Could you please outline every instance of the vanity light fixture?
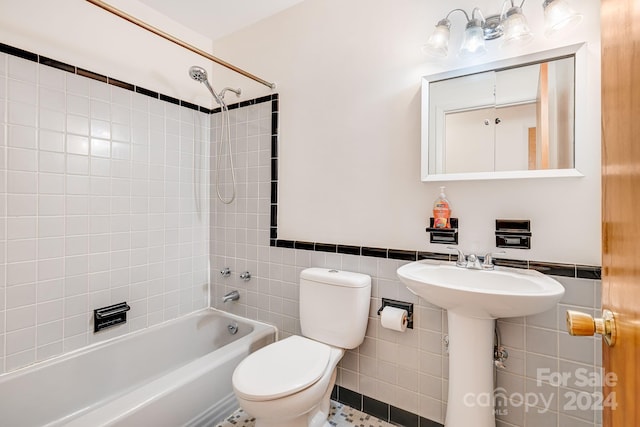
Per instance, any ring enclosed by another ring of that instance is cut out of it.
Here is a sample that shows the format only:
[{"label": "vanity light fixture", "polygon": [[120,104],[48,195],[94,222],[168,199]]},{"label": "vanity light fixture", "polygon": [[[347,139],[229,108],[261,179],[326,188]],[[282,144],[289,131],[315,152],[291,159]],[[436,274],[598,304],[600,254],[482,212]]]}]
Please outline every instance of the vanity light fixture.
[{"label": "vanity light fixture", "polygon": [[[442,19],[438,22],[426,45],[423,46],[423,52],[435,57],[444,57],[448,56],[451,22],[448,17],[454,12],[462,12],[467,20],[462,43],[459,52],[459,56],[465,58],[479,56],[487,52],[485,41],[504,37],[502,46],[522,45],[531,41],[533,37],[522,8],[526,0],[522,0],[518,7],[513,0],[504,0],[501,13],[485,17],[479,8],[473,8],[470,18],[468,13],[462,9],[453,9]],[[544,0],[543,7],[545,18],[545,35],[549,36],[559,30],[575,26],[581,21],[582,16],[574,11],[565,0]]]}]

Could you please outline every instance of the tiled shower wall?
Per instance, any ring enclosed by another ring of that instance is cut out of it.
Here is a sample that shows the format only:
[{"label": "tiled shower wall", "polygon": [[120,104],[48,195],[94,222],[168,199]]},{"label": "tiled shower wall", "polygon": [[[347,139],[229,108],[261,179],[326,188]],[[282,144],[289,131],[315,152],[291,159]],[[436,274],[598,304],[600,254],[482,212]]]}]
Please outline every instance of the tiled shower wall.
[{"label": "tiled shower wall", "polygon": [[[0,373],[12,371],[22,366],[88,345],[93,342],[149,326],[208,305],[208,237],[209,221],[208,180],[210,115],[15,56],[0,53]],[[93,309],[127,300],[131,307],[127,323],[93,335]]]},{"label": "tiled shower wall", "polygon": [[[270,219],[272,179],[277,179],[277,173],[271,174],[271,164],[276,165],[272,154],[270,119],[272,103],[267,102],[230,111],[232,148],[238,152],[235,158],[238,183],[238,200],[227,206],[215,199],[215,187],[211,188],[211,306],[272,324],[279,328],[280,338],[300,333],[298,309],[300,271],[308,266],[334,268],[370,274],[373,280],[369,325],[364,343],[357,349],[348,351],[339,365],[338,384],[342,387],[440,423],[444,422],[446,408],[448,360],[444,342],[447,329],[446,312],[413,296],[397,279],[396,271],[405,261],[270,246]],[[554,309],[540,315],[499,321],[503,344],[509,353],[505,368],[497,374],[497,384],[511,400],[498,416],[498,427],[584,427],[600,425],[600,413],[591,409],[597,398],[592,396],[597,386],[582,384],[585,376],[593,378],[600,365],[600,340],[569,337],[564,326],[564,312],[568,307],[593,314],[600,305],[600,281],[596,280],[556,277],[567,289],[564,299]],[[400,333],[381,328],[376,312],[382,297],[404,300],[416,303],[415,329]],[[232,290],[238,290],[241,296],[238,302],[222,303],[222,295]],[[552,384],[552,374],[568,373],[572,377],[561,385]],[[218,142],[220,114],[215,114],[211,140]],[[218,272],[228,266],[232,272],[231,277],[222,277]],[[251,272],[252,279],[244,282],[238,276],[245,271]],[[212,167],[211,183],[215,184],[215,172]],[[541,398],[551,402],[546,410]],[[213,147],[211,165],[215,164]]]}]

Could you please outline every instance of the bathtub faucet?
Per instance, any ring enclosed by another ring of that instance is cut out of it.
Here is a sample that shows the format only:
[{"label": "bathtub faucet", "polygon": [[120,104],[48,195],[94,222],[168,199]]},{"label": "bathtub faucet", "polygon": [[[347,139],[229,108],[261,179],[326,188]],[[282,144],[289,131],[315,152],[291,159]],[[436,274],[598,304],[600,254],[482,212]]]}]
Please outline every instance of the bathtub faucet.
[{"label": "bathtub faucet", "polygon": [[225,303],[229,301],[235,301],[239,300],[240,296],[238,291],[236,290],[235,290],[228,293],[223,296],[223,303]]}]

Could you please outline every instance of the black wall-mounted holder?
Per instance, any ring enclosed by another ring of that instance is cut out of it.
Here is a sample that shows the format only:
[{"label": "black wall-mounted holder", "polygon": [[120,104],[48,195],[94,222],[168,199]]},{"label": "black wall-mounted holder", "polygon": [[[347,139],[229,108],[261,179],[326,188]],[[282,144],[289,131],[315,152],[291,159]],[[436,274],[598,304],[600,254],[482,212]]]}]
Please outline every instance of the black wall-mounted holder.
[{"label": "black wall-mounted holder", "polygon": [[530,220],[516,220],[496,219],[495,233],[496,239],[496,247],[500,248],[521,249],[531,249],[531,238],[532,234],[530,230]]},{"label": "black wall-mounted holder", "polygon": [[456,245],[458,244],[458,218],[449,218],[450,228],[434,228],[434,218],[430,218],[430,226],[426,230],[430,235],[430,243]]},{"label": "black wall-mounted holder", "polygon": [[106,328],[122,323],[126,323],[127,317],[127,313],[130,309],[130,306],[125,302],[100,308],[94,310],[94,333]]},{"label": "black wall-mounted holder", "polygon": [[380,316],[384,307],[389,306],[405,310],[407,311],[407,328],[413,329],[413,314],[414,310],[413,308],[414,304],[412,303],[390,299],[382,298],[382,305],[377,312],[378,316]]}]

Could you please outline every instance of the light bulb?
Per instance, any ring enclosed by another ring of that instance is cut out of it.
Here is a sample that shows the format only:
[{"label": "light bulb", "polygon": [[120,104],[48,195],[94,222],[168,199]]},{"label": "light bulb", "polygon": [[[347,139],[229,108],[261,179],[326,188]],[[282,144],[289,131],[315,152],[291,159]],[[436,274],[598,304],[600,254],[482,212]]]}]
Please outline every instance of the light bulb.
[{"label": "light bulb", "polygon": [[468,58],[469,57],[484,55],[487,51],[484,38],[484,33],[479,20],[470,20],[466,27],[462,44],[459,52],[459,56]]},{"label": "light bulb", "polygon": [[549,37],[556,33],[559,30],[572,28],[581,22],[583,16],[572,9],[568,3],[564,0],[545,0],[543,5],[545,21],[545,36]]},{"label": "light bulb", "polygon": [[521,45],[526,44],[533,40],[533,35],[531,32],[526,19],[520,7],[511,7],[507,12],[503,21],[504,39],[502,43],[502,47],[508,47],[516,44]]},{"label": "light bulb", "polygon": [[429,55],[437,57],[446,57],[448,54],[448,48],[450,33],[450,22],[446,19],[445,19],[438,22],[435,29],[429,38],[427,43],[422,48],[423,52]]}]

